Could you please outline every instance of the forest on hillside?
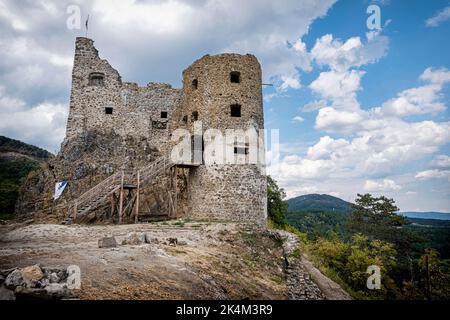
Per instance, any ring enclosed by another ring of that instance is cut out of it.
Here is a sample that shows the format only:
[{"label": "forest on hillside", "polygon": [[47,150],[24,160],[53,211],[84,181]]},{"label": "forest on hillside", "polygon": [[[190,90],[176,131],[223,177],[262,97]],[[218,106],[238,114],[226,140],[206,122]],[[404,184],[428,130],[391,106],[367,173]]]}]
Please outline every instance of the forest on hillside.
[{"label": "forest on hillside", "polygon": [[[351,204],[347,211],[335,211],[319,210],[308,205],[311,209],[299,211],[289,211],[287,202],[283,200],[285,196],[283,189],[279,188],[274,180],[268,177],[268,210],[272,226],[296,233],[302,241],[301,251],[307,255],[321,271],[337,282],[356,299],[376,299],[437,300],[450,298],[450,221],[431,220],[408,218],[400,215],[394,200],[383,196],[378,197],[368,194],[358,194],[355,204]],[[380,289],[368,289],[367,282],[370,275],[367,271],[369,266],[378,266],[381,274]]]},{"label": "forest on hillside", "polygon": [[31,172],[39,168],[44,161],[53,155],[45,150],[19,141],[2,136],[0,136],[0,220],[11,219],[14,215],[15,204],[18,196],[20,187]]}]

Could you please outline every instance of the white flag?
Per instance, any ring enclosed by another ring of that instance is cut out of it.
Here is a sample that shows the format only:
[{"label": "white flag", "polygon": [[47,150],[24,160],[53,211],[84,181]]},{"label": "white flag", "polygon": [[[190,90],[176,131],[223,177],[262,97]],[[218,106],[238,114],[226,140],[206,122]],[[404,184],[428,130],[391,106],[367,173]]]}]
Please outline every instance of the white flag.
[{"label": "white flag", "polygon": [[64,190],[68,183],[68,181],[64,180],[64,181],[56,183],[55,186],[55,192],[53,197],[56,201],[62,194]]}]

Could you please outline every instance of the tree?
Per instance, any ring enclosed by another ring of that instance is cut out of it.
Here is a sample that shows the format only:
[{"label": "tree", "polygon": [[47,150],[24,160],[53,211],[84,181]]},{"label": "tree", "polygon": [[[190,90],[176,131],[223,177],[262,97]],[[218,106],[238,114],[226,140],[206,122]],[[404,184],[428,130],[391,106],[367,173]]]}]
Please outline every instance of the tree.
[{"label": "tree", "polygon": [[349,231],[349,235],[360,233],[365,235],[371,240],[377,239],[393,243],[397,246],[397,250],[410,249],[413,241],[414,243],[414,237],[411,232],[403,228],[408,222],[405,217],[398,215],[399,208],[395,205],[395,201],[384,196],[374,197],[370,194],[358,195],[357,199],[355,200],[356,204],[352,204],[352,210],[348,218],[346,225],[347,231]]},{"label": "tree", "polygon": [[425,250],[425,252],[419,259],[418,263],[421,275],[420,284],[423,289],[421,290],[426,293],[426,297],[433,299],[448,299],[450,296],[450,276],[448,260],[443,262],[440,258],[440,255],[438,251],[430,248]]},{"label": "tree", "polygon": [[417,252],[417,245],[420,239],[412,230],[405,227],[408,223],[406,218],[397,214],[399,209],[395,204],[394,200],[383,196],[379,197],[374,197],[369,194],[361,195],[359,193],[357,198],[347,221],[346,226],[349,237],[353,234],[360,233],[368,237],[369,240],[380,240],[394,245],[397,253],[397,267],[394,269],[396,274],[392,274],[393,278],[398,280],[402,279],[404,274],[410,273],[410,260],[408,257],[414,256]]},{"label": "tree", "polygon": [[288,208],[288,204],[284,200],[286,195],[283,189],[279,187],[274,179],[267,175],[267,203],[268,215],[271,222],[277,227],[284,227],[286,224],[286,215]]}]

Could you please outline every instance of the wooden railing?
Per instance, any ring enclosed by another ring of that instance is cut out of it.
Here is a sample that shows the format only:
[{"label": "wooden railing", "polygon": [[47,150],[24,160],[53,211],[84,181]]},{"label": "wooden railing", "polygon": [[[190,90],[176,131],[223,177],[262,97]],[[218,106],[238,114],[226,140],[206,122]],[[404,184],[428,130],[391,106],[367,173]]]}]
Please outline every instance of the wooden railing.
[{"label": "wooden railing", "polygon": [[[90,205],[102,198],[104,198],[122,188],[124,184],[133,182],[137,179],[138,185],[142,185],[151,181],[150,180],[174,166],[182,164],[182,163],[173,162],[170,155],[165,155],[158,158],[146,167],[141,168],[136,171],[122,170],[115,173],[99,183],[76,199],[73,202],[69,207],[69,217],[72,212],[73,214],[73,219],[77,219],[78,209],[86,205]],[[122,203],[122,198],[119,202]]]}]

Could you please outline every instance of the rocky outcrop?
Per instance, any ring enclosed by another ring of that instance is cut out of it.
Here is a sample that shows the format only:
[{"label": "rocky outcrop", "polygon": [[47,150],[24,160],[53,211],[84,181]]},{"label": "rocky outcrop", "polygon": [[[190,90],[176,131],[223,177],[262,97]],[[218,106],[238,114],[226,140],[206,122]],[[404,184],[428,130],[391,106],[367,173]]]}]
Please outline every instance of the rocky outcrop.
[{"label": "rocky outcrop", "polygon": [[[73,200],[112,174],[121,170],[145,166],[160,155],[159,151],[150,145],[147,140],[139,137],[128,137],[124,138],[113,131],[107,132],[89,131],[82,135],[66,141],[57,157],[50,159],[42,168],[30,175],[21,189],[15,212],[19,218],[24,218],[32,213],[42,220],[55,222],[64,220],[67,213],[67,205]],[[60,199],[53,201],[54,183],[68,179],[69,183]]]},{"label": "rocky outcrop", "polygon": [[22,268],[16,268],[5,270],[0,270],[0,277],[5,280],[0,281],[0,300],[30,300],[43,299],[47,300],[52,299],[72,299],[76,297],[74,293],[69,289],[67,283],[68,273],[65,268],[42,268],[38,265],[33,265]]}]

